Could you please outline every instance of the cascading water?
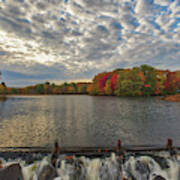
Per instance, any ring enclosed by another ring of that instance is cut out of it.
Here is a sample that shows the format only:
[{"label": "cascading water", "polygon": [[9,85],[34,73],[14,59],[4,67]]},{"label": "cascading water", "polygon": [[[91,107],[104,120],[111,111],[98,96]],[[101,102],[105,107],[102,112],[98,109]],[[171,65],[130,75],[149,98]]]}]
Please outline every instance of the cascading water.
[{"label": "cascading water", "polygon": [[[145,155],[141,154],[135,154],[127,153],[124,160],[120,159],[119,156],[113,153],[110,157],[98,158],[76,157],[70,158],[72,159],[67,159],[65,155],[60,155],[57,162],[57,166],[55,170],[56,172],[56,177],[52,178],[55,180],[125,180],[123,179],[130,180],[180,180],[180,157],[171,157],[167,151],[163,153],[149,153]],[[41,172],[42,172],[44,167],[48,166],[52,168],[50,164],[50,155],[45,157],[41,161],[37,161],[31,164],[26,164],[26,162],[21,160],[16,160],[11,163],[17,162],[21,165],[24,178],[24,180],[38,180]],[[6,166],[10,164],[10,161],[3,161],[3,165]]]}]

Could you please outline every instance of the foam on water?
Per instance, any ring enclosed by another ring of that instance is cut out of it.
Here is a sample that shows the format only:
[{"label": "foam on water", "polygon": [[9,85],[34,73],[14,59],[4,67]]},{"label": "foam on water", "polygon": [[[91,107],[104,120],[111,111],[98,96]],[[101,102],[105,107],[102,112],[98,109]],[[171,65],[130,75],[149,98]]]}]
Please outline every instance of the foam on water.
[{"label": "foam on water", "polygon": [[[58,177],[54,178],[54,180],[123,180],[123,178],[130,180],[158,180],[158,176],[161,177],[159,180],[164,178],[166,180],[180,180],[180,158],[171,157],[166,153],[161,153],[157,154],[137,155],[127,154],[124,160],[120,159],[117,155],[113,154],[109,157],[99,158],[95,158],[91,159],[86,157],[75,157],[70,160],[61,155],[58,160],[57,165],[56,171]],[[25,180],[38,180],[38,176],[45,166],[50,165],[50,155],[45,157],[40,161],[36,161],[31,164],[26,164],[26,162],[20,159],[12,161],[7,161],[3,160],[3,166],[8,166],[13,163],[20,163],[22,170],[23,175]]]}]

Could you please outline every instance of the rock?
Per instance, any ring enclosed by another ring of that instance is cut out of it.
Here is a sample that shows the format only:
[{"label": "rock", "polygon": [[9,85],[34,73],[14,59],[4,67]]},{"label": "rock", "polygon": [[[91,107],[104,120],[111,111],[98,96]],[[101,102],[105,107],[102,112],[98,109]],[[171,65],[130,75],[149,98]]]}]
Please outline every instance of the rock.
[{"label": "rock", "polygon": [[138,160],[139,161],[136,161],[135,167],[136,171],[140,172],[140,174],[150,174],[150,170],[148,164],[145,163]]},{"label": "rock", "polygon": [[145,179],[143,180],[148,179],[149,179],[150,173],[150,169],[148,164],[142,161],[137,160],[135,166],[136,171],[138,172],[141,177],[141,179]]},{"label": "rock", "polygon": [[13,164],[0,170],[0,180],[24,180],[22,173],[21,166],[18,164]]},{"label": "rock", "polygon": [[38,179],[39,180],[53,180],[56,176],[57,178],[57,174],[55,168],[51,167],[53,166],[48,165],[46,166],[44,166],[44,167],[40,173]]},{"label": "rock", "polygon": [[155,156],[151,156],[160,166],[162,169],[166,169],[170,168],[170,167],[167,160],[163,157]]},{"label": "rock", "polygon": [[166,179],[159,175],[157,176],[152,180],[166,180]]}]

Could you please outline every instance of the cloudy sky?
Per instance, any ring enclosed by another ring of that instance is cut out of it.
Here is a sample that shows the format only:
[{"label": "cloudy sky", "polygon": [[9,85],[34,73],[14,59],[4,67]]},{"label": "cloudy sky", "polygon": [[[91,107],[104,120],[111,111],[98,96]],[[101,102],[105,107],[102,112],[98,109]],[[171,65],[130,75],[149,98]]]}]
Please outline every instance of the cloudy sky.
[{"label": "cloudy sky", "polygon": [[0,69],[3,74],[3,80],[10,86],[21,86],[43,82],[47,80],[59,83],[63,81],[74,80],[86,80],[91,79],[96,74],[103,71],[109,71],[118,68],[122,68],[136,66],[143,64],[148,64],[159,68],[176,70],[174,69],[180,69],[180,0],[0,0]]}]

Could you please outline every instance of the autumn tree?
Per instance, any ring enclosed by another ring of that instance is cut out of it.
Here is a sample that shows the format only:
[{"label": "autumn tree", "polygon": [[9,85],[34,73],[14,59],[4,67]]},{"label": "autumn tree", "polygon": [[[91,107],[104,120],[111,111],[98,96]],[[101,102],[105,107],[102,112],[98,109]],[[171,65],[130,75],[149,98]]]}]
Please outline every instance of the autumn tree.
[{"label": "autumn tree", "polygon": [[179,81],[178,77],[177,77],[175,72],[173,72],[167,71],[167,74],[166,79],[164,83],[165,89],[166,94],[175,94],[178,89]]},{"label": "autumn tree", "polygon": [[142,91],[145,96],[149,96],[155,94],[156,84],[156,71],[153,67],[146,65],[142,65],[141,68],[142,72],[144,73],[145,77],[144,88],[143,86]]},{"label": "autumn tree", "polygon": [[112,95],[113,94],[111,86],[111,81],[109,80],[107,80],[106,83],[104,90],[106,95]]},{"label": "autumn tree", "polygon": [[112,92],[112,94],[115,94],[116,89],[117,91],[118,85],[118,80],[119,76],[118,73],[114,73],[116,74],[113,74],[110,80],[110,84]]}]

